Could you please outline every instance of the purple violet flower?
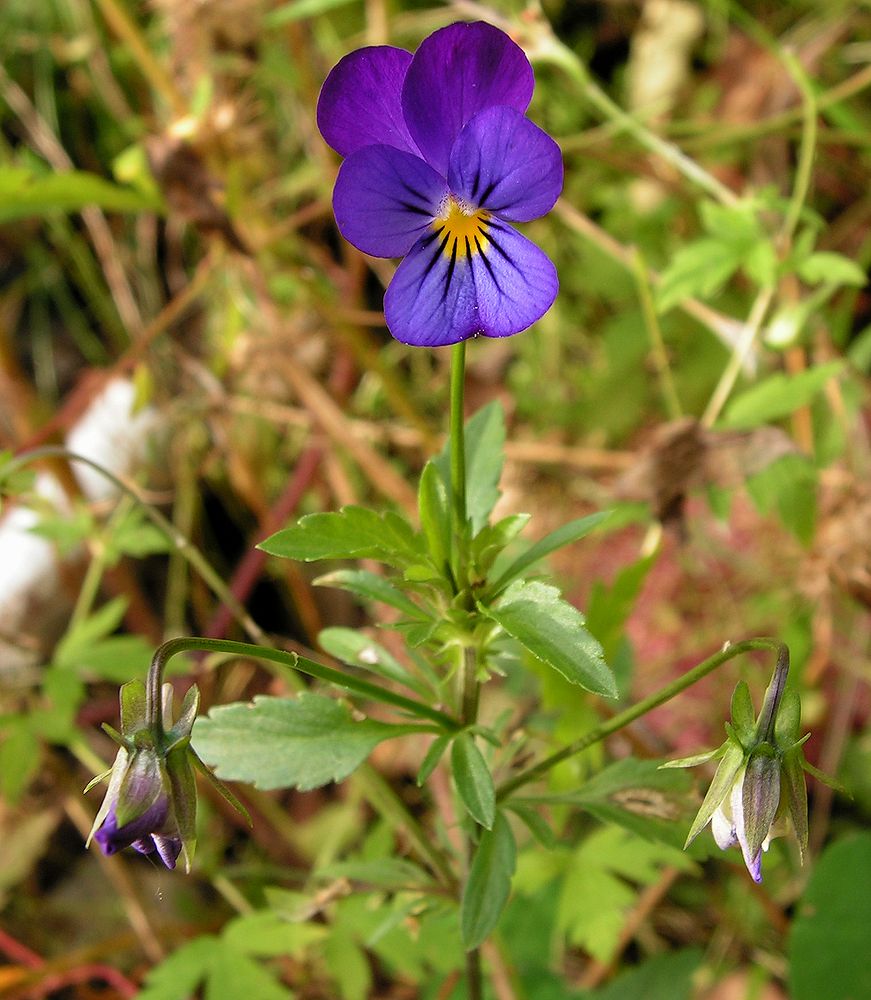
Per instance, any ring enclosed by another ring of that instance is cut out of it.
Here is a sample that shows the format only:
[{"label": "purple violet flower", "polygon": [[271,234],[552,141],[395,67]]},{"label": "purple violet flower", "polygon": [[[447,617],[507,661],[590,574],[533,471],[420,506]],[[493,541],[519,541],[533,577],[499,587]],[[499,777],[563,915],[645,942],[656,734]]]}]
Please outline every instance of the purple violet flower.
[{"label": "purple violet flower", "polygon": [[361,48],[342,59],[327,76],[318,101],[317,122],[325,140],[345,159],[338,173],[332,202],[341,235],[363,252],[380,257],[403,257],[384,299],[385,321],[395,339],[416,346],[445,346],[476,336],[506,337],[526,329],[549,309],[559,288],[556,268],[544,252],[516,231],[511,223],[531,221],[549,212],[562,190],[563,170],[559,146],[524,115],[535,87],[532,69],[522,50],[504,32],[484,22],[453,24],[426,37],[415,54],[390,46]]}]

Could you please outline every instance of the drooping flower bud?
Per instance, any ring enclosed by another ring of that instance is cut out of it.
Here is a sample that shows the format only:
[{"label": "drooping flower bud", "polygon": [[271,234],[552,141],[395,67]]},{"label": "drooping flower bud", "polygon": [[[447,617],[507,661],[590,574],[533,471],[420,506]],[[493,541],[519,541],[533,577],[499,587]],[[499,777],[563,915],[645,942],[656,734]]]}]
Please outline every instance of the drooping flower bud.
[{"label": "drooping flower bud", "polygon": [[689,767],[715,759],[720,760],[714,779],[689,832],[685,847],[689,845],[710,821],[716,844],[723,850],[736,844],[740,846],[747,869],[755,882],[762,882],[761,859],[772,838],[793,831],[797,838],[802,863],[807,850],[808,833],[805,770],[818,774],[805,760],[801,747],[808,737],[799,740],[800,701],[796,691],[785,689],[790,659],[785,645],[781,651],[758,718],[754,719],[752,702],[747,684],[740,681],[733,694],[731,710],[732,721],[726,724],[727,739],[719,748],[687,758],[668,762],[662,767]]},{"label": "drooping flower bud", "polygon": [[121,687],[121,733],[104,726],[120,746],[112,768],[89,783],[86,790],[108,777],[109,786],[88,838],[96,840],[104,854],[110,855],[130,846],[142,853],[157,853],[167,868],[174,869],[179,855],[183,857],[186,871],[190,871],[196,842],[196,787],[193,767],[197,768],[207,775],[229,801],[247,816],[244,809],[226,787],[206,769],[189,744],[199,704],[199,691],[194,685],[186,693],[179,718],[173,725],[171,715],[173,689],[170,684],[156,685],[161,694],[161,708],[153,710],[149,705],[145,685],[140,681],[131,681]]}]

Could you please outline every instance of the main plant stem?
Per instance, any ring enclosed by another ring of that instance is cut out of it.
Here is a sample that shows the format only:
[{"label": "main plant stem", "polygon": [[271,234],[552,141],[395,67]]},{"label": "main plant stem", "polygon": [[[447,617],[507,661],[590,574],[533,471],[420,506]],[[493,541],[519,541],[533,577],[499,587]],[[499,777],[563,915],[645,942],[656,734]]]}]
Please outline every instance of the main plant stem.
[{"label": "main plant stem", "polygon": [[455,587],[458,593],[464,590],[467,585],[466,523],[467,522],[465,441],[464,434],[464,387],[466,344],[462,341],[452,347],[450,390],[450,492],[452,563]]},{"label": "main plant stem", "polygon": [[541,777],[556,765],[599,742],[628,725],[648,712],[670,700],[733,658],[746,652],[764,649],[778,652],[778,670],[775,677],[785,677],[785,673],[780,669],[782,661],[788,665],[788,652],[784,643],[774,638],[761,637],[733,644],[703,661],[681,677],[589,732],[564,748],[502,783],[497,790],[497,799],[502,800],[518,788]]}]

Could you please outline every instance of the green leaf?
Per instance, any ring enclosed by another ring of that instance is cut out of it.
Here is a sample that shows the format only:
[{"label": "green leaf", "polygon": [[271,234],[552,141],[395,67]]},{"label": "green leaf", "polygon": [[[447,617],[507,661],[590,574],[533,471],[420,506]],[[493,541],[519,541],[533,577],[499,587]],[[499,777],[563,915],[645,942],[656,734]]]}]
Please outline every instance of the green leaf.
[{"label": "green leaf", "polygon": [[218,939],[209,935],[203,935],[181,946],[160,964],[151,969],[146,978],[144,988],[137,993],[137,1000],[188,1000],[194,993],[198,984],[204,979],[210,970],[219,945]]},{"label": "green leaf", "polygon": [[531,515],[522,513],[505,517],[495,524],[487,524],[473,538],[471,548],[471,559],[478,573],[486,575],[489,571],[494,561],[504,549],[523,529],[530,520]]},{"label": "green leaf", "polygon": [[157,211],[161,208],[160,201],[146,196],[141,191],[117,185],[95,174],[79,171],[72,171],[39,176],[26,169],[0,166],[0,225],[32,216],[43,216],[56,212],[76,212],[88,206],[95,206],[111,211],[130,213]]},{"label": "green leaf", "polygon": [[735,397],[728,406],[720,425],[730,429],[750,429],[788,416],[798,409],[809,404],[831,378],[843,371],[844,363],[839,360],[817,366],[795,375],[777,373],[763,380]]},{"label": "green leaf", "polygon": [[557,839],[556,835],[548,823],[535,807],[527,804],[508,800],[505,806],[517,815],[539,843],[547,850],[553,850],[557,845]]},{"label": "green leaf", "polygon": [[495,816],[495,791],[489,767],[471,735],[467,733],[461,733],[455,738],[451,753],[451,763],[454,780],[461,799],[471,817],[488,830],[492,828]]},{"label": "green leaf", "polygon": [[390,654],[385,648],[362,632],[341,627],[323,629],[319,634],[318,640],[322,648],[330,655],[344,662],[372,672],[377,675],[400,683],[425,696],[431,695],[428,688],[409,674],[405,667]]},{"label": "green leaf", "polygon": [[331,781],[341,781],[356,769],[381,741],[415,731],[416,727],[390,725],[370,720],[355,721],[343,703],[321,695],[304,693],[295,699],[259,696],[251,703],[234,703],[213,708],[208,716],[197,719],[193,734],[193,746],[197,753],[223,779],[249,782],[262,789],[293,787],[303,790],[317,788]]},{"label": "green leaf", "polygon": [[588,781],[576,792],[560,797],[560,801],[569,801],[579,806],[604,823],[613,823],[638,835],[646,840],[669,845],[680,851],[684,844],[684,832],[693,817],[687,794],[691,784],[691,778],[681,771],[662,770],[656,761],[640,760],[629,757],[610,764]]},{"label": "green leaf", "polygon": [[866,959],[868,948],[868,930],[871,924],[871,834],[864,832],[836,842],[826,848],[816,863],[794,920],[788,942],[790,977],[790,996],[795,1000],[856,1000],[871,996],[871,964]]},{"label": "green leaf", "polygon": [[520,576],[530,567],[553,552],[586,536],[608,516],[608,512],[599,512],[571,521],[550,533],[533,545],[524,553],[512,562],[508,568],[502,572],[498,579],[488,590],[493,596],[497,595],[513,580]]},{"label": "green leaf", "polygon": [[324,950],[326,961],[331,976],[337,983],[340,1000],[367,1000],[372,986],[372,972],[365,953],[356,939],[356,935],[345,927],[335,928],[326,940]]},{"label": "green leaf", "polygon": [[704,957],[703,952],[697,949],[688,949],[672,953],[659,955],[644,962],[639,966],[623,973],[592,995],[597,1000],[690,1000],[697,994],[694,984],[694,974],[701,967]]},{"label": "green leaf", "polygon": [[366,860],[341,862],[320,868],[316,873],[318,877],[327,879],[344,878],[395,891],[412,888],[422,888],[432,884],[432,878],[419,866],[403,858],[386,857],[367,861]]},{"label": "green leaf", "polygon": [[845,285],[857,287],[864,287],[869,279],[862,267],[850,258],[834,252],[820,251],[811,254],[798,265],[797,272],[800,278],[808,284],[820,284]]},{"label": "green leaf", "polygon": [[422,787],[431,775],[447,748],[451,740],[450,736],[445,734],[437,737],[430,745],[421,764],[416,781],[418,786]]},{"label": "green leaf", "polygon": [[810,545],[814,537],[817,509],[817,473],[811,461],[803,455],[784,455],[746,480],[746,488],[755,506],[764,515],[776,510],[784,525],[805,545]]},{"label": "green leaf", "polygon": [[[499,401],[493,401],[476,412],[465,424],[465,457],[467,514],[471,522],[473,534],[477,534],[487,523],[490,515],[500,496],[498,486],[504,463],[505,426],[503,409]],[[434,461],[449,492],[450,486],[450,442],[447,442],[439,456]]]},{"label": "green leaf", "polygon": [[460,917],[462,941],[467,951],[472,950],[480,945],[495,927],[510,895],[511,881],[516,865],[516,848],[513,834],[505,817],[501,812],[497,812],[492,829],[483,833],[475,853],[468,879],[462,897]]},{"label": "green leaf", "polygon": [[434,461],[428,461],[425,466],[421,475],[418,493],[419,516],[422,530],[432,562],[441,574],[447,575],[450,563],[451,541],[451,521],[448,490]]},{"label": "green leaf", "polygon": [[392,606],[415,620],[423,617],[423,611],[398,588],[382,577],[367,570],[349,569],[341,569],[319,577],[313,582],[319,586],[335,587],[351,592],[365,600],[376,601]]},{"label": "green leaf", "polygon": [[236,918],[229,922],[220,936],[224,945],[241,954],[260,957],[286,956],[302,959],[310,945],[322,941],[329,931],[326,926],[309,922],[292,922],[271,910],[260,910]]},{"label": "green leaf", "polygon": [[306,515],[295,524],[272,535],[257,546],[271,555],[303,561],[331,559],[371,558],[402,569],[419,560],[421,555],[420,542],[410,525],[400,516],[390,511],[381,515],[369,509],[355,506],[347,506],[336,512],[325,512]]},{"label": "green leaf", "polygon": [[655,295],[657,310],[664,313],[689,297],[708,297],[719,291],[739,268],[743,259],[744,253],[743,248],[732,246],[715,239],[700,239],[680,248],[674,255],[669,265],[664,269]]},{"label": "green leaf", "polygon": [[259,1000],[292,1000],[294,994],[277,981],[274,976],[258,963],[222,943],[214,952],[205,990],[205,1000],[233,1000],[244,997],[255,998]]},{"label": "green leaf", "polygon": [[153,646],[142,637],[137,635],[119,635],[100,640],[85,648],[76,648],[66,651],[64,666],[72,668],[89,677],[120,683],[135,677],[144,677],[153,654]]},{"label": "green leaf", "polygon": [[617,697],[616,683],[603,658],[601,646],[584,627],[584,618],[576,608],[561,599],[557,588],[538,582],[517,581],[508,588],[495,607],[479,606],[482,613],[493,620],[537,658],[559,672],[568,680],[593,693],[611,697]]},{"label": "green leaf", "polygon": [[0,747],[0,793],[5,801],[12,806],[17,804],[33,778],[40,768],[40,742],[25,716],[10,721],[4,719]]},{"label": "green leaf", "polygon": [[271,11],[264,15],[264,25],[269,28],[275,28],[294,21],[314,17],[344,6],[357,2],[357,0],[290,0],[292,1]]},{"label": "green leaf", "polygon": [[58,667],[76,667],[83,656],[93,644],[114,632],[121,623],[127,608],[127,600],[123,597],[117,597],[108,602],[91,615],[73,625],[58,644],[54,657],[54,662]]}]

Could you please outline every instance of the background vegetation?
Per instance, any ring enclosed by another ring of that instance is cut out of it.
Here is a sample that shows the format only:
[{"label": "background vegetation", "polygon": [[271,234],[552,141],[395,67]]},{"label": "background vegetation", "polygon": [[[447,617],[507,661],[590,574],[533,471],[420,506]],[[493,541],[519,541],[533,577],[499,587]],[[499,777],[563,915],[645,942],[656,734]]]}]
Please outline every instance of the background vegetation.
[{"label": "background vegetation", "polygon": [[[734,682],[745,676],[759,702],[767,671],[738,661],[609,743],[554,770],[551,790],[586,790],[572,808],[552,810],[553,844],[522,834],[512,901],[485,956],[496,1000],[871,997],[866,951],[871,927],[871,736],[868,725],[871,516],[868,376],[871,369],[871,306],[864,283],[871,254],[871,9],[865,0],[583,2],[566,0],[429,3],[418,0],[4,0],[0,18],[0,448],[12,453],[59,442],[115,471],[119,484],[54,459],[5,479],[0,565],[0,997],[227,998],[460,998],[462,957],[452,917],[405,892],[415,870],[387,860],[399,849],[378,802],[385,781],[420,815],[431,807],[414,783],[426,742],[389,743],[344,784],[304,793],[237,789],[254,817],[254,829],[203,788],[197,865],[189,878],[128,855],[104,858],[82,846],[100,797],[80,791],[114,751],[98,724],[117,721],[117,684],[144,673],[153,647],[173,634],[243,637],[355,661],[335,628],[376,626],[382,607],[360,608],[343,592],[314,587],[305,565],[269,559],[253,545],[300,515],[359,502],[414,513],[417,475],[446,430],[448,353],[404,348],[387,335],[379,308],[392,263],[363,257],[337,237],[329,203],[337,160],[319,137],[313,116],[320,82],[343,53],[366,43],[415,47],[428,32],[459,18],[484,18],[509,31],[531,55],[538,83],[531,115],[561,143],[567,171],[563,200],[526,231],[556,260],[562,287],[556,305],[534,329],[506,341],[470,344],[468,412],[499,399],[509,419],[503,510],[532,512],[531,538],[596,509],[615,510],[606,529],[566,550],[552,566],[616,671],[624,698],[643,696],[730,641],[767,633],[788,642],[803,702],[808,757],[849,786],[853,799],[811,786],[811,864],[799,868],[794,844],[774,842],[761,887],[748,880],[737,852],[689,858],[678,851],[700,790],[667,788],[633,811],[669,820],[670,835],[616,817],[602,767],[627,755],[658,761],[719,744]],[[599,720],[600,705],[535,667],[506,674],[497,700],[518,733],[568,742]],[[207,706],[286,688],[248,660],[209,657],[181,665],[198,678]],[[451,825],[448,776],[435,810]]]}]

